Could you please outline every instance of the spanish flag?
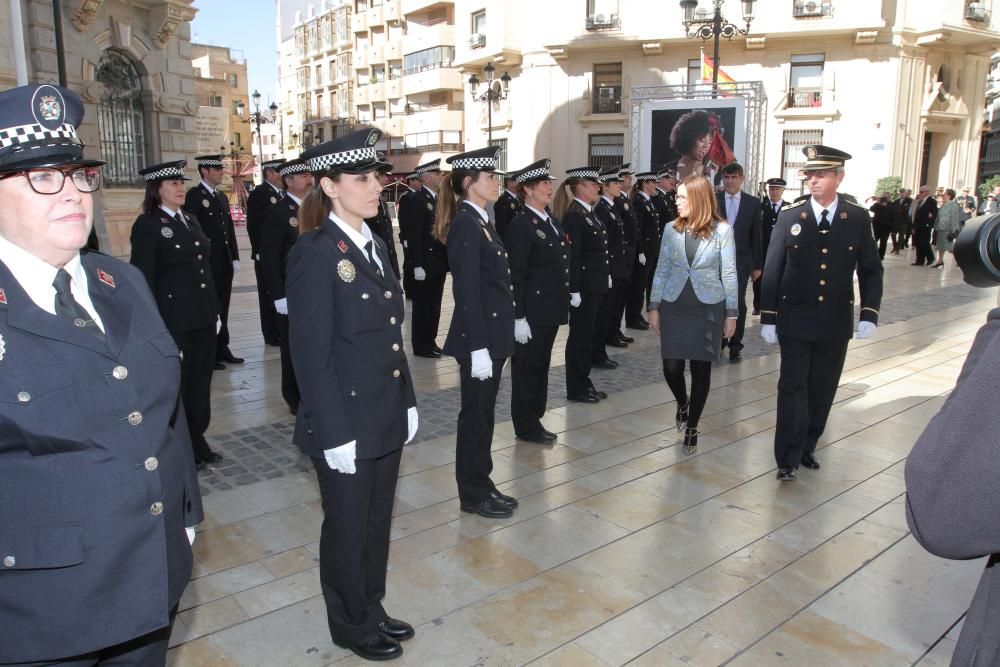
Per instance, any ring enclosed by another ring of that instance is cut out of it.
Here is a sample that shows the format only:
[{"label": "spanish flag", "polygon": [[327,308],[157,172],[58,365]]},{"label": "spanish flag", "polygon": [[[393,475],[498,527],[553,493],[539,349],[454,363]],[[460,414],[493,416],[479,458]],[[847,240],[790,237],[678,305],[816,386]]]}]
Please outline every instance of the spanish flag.
[{"label": "spanish flag", "polygon": [[[713,79],[713,73],[714,61],[704,53],[702,48],[701,55],[702,70],[701,75],[702,81],[706,83],[711,83]],[[718,84],[734,84],[738,82],[730,76],[720,67],[718,70]]]}]

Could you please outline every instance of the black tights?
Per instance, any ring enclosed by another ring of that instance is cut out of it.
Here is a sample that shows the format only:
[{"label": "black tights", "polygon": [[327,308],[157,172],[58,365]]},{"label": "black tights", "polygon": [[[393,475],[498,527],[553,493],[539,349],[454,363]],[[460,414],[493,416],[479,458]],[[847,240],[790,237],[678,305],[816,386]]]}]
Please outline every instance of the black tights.
[{"label": "black tights", "polygon": [[[693,429],[697,427],[708,397],[710,386],[712,362],[708,361],[689,360],[690,368],[692,378],[690,403],[688,410],[688,427]],[[685,359],[663,359],[663,371],[665,379],[679,406],[689,403],[684,373]]]}]

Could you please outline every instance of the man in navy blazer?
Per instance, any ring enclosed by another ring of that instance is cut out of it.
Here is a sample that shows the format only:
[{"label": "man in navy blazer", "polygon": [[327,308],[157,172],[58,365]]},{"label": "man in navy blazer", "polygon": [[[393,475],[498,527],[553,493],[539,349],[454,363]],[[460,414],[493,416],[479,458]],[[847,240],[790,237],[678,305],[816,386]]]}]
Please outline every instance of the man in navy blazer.
[{"label": "man in navy blazer", "polygon": [[761,203],[758,198],[742,191],[745,176],[743,168],[739,163],[731,163],[722,169],[724,191],[717,194],[720,216],[727,220],[733,229],[735,239],[738,280],[738,318],[735,336],[723,341],[724,346],[728,344],[730,351],[730,362],[740,362],[747,310],[746,303],[746,292],[748,283],[759,278],[763,267],[763,259],[761,225]]}]

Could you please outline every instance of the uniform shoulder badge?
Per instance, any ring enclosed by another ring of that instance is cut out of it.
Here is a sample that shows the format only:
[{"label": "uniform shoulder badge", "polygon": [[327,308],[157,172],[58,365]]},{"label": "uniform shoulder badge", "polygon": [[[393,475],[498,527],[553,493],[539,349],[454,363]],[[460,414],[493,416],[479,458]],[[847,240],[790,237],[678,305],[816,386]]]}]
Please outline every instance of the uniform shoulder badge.
[{"label": "uniform shoulder badge", "polygon": [[207,208],[210,207],[210,203],[208,199],[203,199],[202,202],[203,207]]},{"label": "uniform shoulder badge", "polygon": [[803,199],[785,206],[780,210],[783,211],[793,209],[804,205],[808,199]]},{"label": "uniform shoulder badge", "polygon": [[343,281],[348,283],[353,282],[356,276],[356,269],[353,263],[347,259],[343,259],[338,262],[337,269],[338,275]]},{"label": "uniform shoulder badge", "polygon": [[7,301],[4,288],[0,288],[0,304],[5,305],[7,305]]},{"label": "uniform shoulder badge", "polygon": [[434,205],[431,202],[427,202],[427,209],[431,211],[435,210],[434,209]]},{"label": "uniform shoulder badge", "polygon": [[839,214],[840,219],[844,220],[848,219],[848,215],[846,211],[844,211]]},{"label": "uniform shoulder badge", "polygon": [[808,216],[806,212],[804,211],[800,213],[800,216],[799,216],[801,220],[807,220]]},{"label": "uniform shoulder badge", "polygon": [[790,233],[794,236],[798,236],[801,232],[802,227],[799,223],[795,223],[790,229]]},{"label": "uniform shoulder badge", "polygon": [[114,279],[112,275],[104,271],[99,269],[98,272],[98,279],[103,283],[108,286],[112,288],[116,287]]},{"label": "uniform shoulder badge", "polygon": [[273,204],[277,203],[277,199],[275,196],[271,196],[270,199],[270,203]]},{"label": "uniform shoulder badge", "polygon": [[174,231],[168,226],[163,226],[161,229],[161,234],[164,238],[171,239],[174,235]]},{"label": "uniform shoulder badge", "polygon": [[623,207],[626,211],[630,210],[630,204],[627,202],[623,202]]},{"label": "uniform shoulder badge", "polygon": [[537,229],[536,232],[537,236],[541,239],[544,240],[546,239],[546,235],[541,229]]},{"label": "uniform shoulder badge", "polygon": [[511,210],[516,210],[517,206],[516,202],[511,201],[510,206]]},{"label": "uniform shoulder badge", "polygon": [[348,251],[348,247],[345,241],[341,240],[340,240],[337,245],[341,252],[346,254]]},{"label": "uniform shoulder badge", "polygon": [[289,221],[289,225],[293,227],[297,227],[298,226],[298,222],[296,217],[290,217],[288,223]]}]

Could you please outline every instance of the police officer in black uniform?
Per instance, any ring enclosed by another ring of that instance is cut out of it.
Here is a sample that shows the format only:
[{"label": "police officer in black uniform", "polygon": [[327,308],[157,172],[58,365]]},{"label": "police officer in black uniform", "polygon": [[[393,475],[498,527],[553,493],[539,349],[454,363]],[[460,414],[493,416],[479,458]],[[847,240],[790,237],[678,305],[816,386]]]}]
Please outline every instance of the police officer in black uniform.
[{"label": "police officer in black uniform", "polygon": [[433,236],[437,190],[441,181],[440,158],[416,167],[415,172],[420,177],[421,188],[405,198],[399,213],[401,232],[409,247],[414,274],[411,343],[414,355],[427,358],[440,358],[441,350],[436,343],[445,281],[448,270],[448,256],[444,245]]},{"label": "police officer in black uniform", "polygon": [[406,300],[412,300],[413,275],[412,260],[408,242],[404,234],[402,211],[405,199],[421,188],[419,176],[413,172],[405,176],[405,189],[397,199],[397,219],[399,223],[399,230],[398,235],[403,254],[402,281]]},{"label": "police officer in black uniform", "polygon": [[204,436],[211,419],[210,391],[216,350],[219,309],[210,263],[211,243],[195,219],[183,210],[185,176],[183,172],[185,161],[153,165],[139,171],[146,182],[146,194],[143,204],[143,212],[134,222],[131,233],[131,263],[142,271],[154,296],[161,316],[181,352],[181,397],[185,410],[195,463],[199,468],[222,460],[222,456],[211,450]]},{"label": "police officer in black uniform", "polygon": [[843,151],[820,145],[805,146],[806,163],[802,171],[811,197],[780,211],[764,268],[762,291],[762,337],[771,344],[780,342],[781,362],[778,388],[777,421],[774,446],[779,481],[794,480],[798,465],[817,470],[820,465],[813,453],[825,426],[839,382],[854,321],[854,273],[859,277],[860,315],[856,338],[870,338],[876,329],[883,285],[883,271],[867,210],[838,196],[837,189],[844,177],[844,164],[851,156]]},{"label": "police officer in black uniform", "polygon": [[553,345],[560,326],[568,322],[569,296],[569,251],[564,233],[558,221],[547,212],[553,198],[554,190],[549,172],[550,160],[542,159],[524,168],[514,177],[525,205],[512,220],[503,241],[507,249],[515,304],[515,350],[512,362],[511,415],[515,433],[519,439],[540,444],[551,444],[558,436],[544,428],[541,419],[546,410],[549,369]]},{"label": "police officer in black uniform", "polygon": [[606,345],[610,344],[616,347],[628,347],[611,334],[618,329],[613,320],[619,300],[623,300],[626,282],[632,266],[627,263],[627,245],[623,218],[616,211],[616,200],[621,190],[622,182],[619,176],[619,167],[600,171],[599,177],[601,189],[601,194],[594,208],[594,215],[606,230],[610,280],[596,317],[593,337],[591,363],[593,368],[606,369],[618,368],[618,363],[610,359],[606,350]]},{"label": "police officer in black uniform", "polygon": [[300,159],[284,162],[279,169],[286,195],[284,199],[268,208],[261,230],[262,247],[261,260],[264,280],[277,314],[277,324],[280,336],[281,376],[282,395],[292,414],[297,414],[300,396],[292,364],[288,341],[288,309],[285,284],[287,258],[299,235],[299,209],[303,199],[313,186],[313,178],[308,163]]},{"label": "police officer in black uniform", "polygon": [[100,161],[87,159],[76,131],[83,117],[83,104],[73,91],[53,85],[29,85],[0,92],[0,319],[0,632],[0,663],[7,665],[164,665],[173,618],[192,569],[191,541],[202,516],[200,493],[178,395],[182,375],[177,346],[165,326],[141,273],[121,260],[82,249],[93,225],[93,194],[101,185]]},{"label": "police officer in black uniform", "polygon": [[411,624],[390,618],[383,606],[393,501],[403,445],[412,440],[418,427],[414,388],[402,342],[404,303],[399,284],[389,269],[387,247],[363,222],[376,213],[381,186],[373,172],[381,166],[374,147],[382,132],[366,128],[311,148],[302,154],[318,181],[300,209],[300,236],[289,254],[285,287],[288,304],[290,349],[301,396],[293,441],[313,462],[321,492],[324,517],[320,542],[320,578],[332,640],[368,660],[390,660],[404,653],[399,642],[415,636]]},{"label": "police officer in black uniform", "polygon": [[606,343],[620,348],[635,341],[633,337],[625,335],[622,329],[622,320],[625,315],[632,288],[632,277],[637,259],[638,228],[636,215],[631,200],[631,193],[635,172],[631,170],[629,162],[619,166],[619,177],[622,182],[620,194],[615,198],[615,212],[623,220],[624,244],[627,267],[626,276],[622,279],[622,291],[614,300],[615,310],[612,314],[613,327],[610,331]]},{"label": "police officer in black uniform", "polygon": [[263,181],[251,191],[248,197],[246,211],[248,236],[251,243],[251,255],[254,265],[262,333],[266,344],[277,346],[279,339],[276,315],[272,299],[267,293],[260,267],[261,258],[260,231],[265,213],[269,207],[285,197],[281,177],[278,169],[286,160],[279,159],[262,162]]},{"label": "police officer in black uniform", "polygon": [[[766,260],[771,234],[778,217],[780,210],[789,204],[782,197],[787,184],[785,180],[780,178],[771,178],[766,181],[767,198],[762,198],[761,211],[761,240],[762,252]],[[760,315],[760,295],[762,276],[753,282],[753,315]]]},{"label": "police officer in black uniform", "polygon": [[522,203],[517,194],[516,189],[516,183],[513,172],[504,176],[504,189],[497,200],[494,204],[494,217],[496,229],[501,238],[505,238],[506,229],[510,222],[522,209]]},{"label": "police officer in black uniform", "polygon": [[201,182],[187,193],[184,206],[185,210],[197,219],[203,231],[211,242],[210,260],[215,287],[217,294],[221,327],[217,335],[216,370],[224,370],[223,362],[242,364],[244,360],[233,355],[229,347],[230,337],[228,327],[228,318],[234,274],[239,268],[239,257],[235,229],[226,195],[217,189],[222,182],[224,173],[221,154],[196,157]]},{"label": "police officer in black uniform", "polygon": [[609,292],[610,272],[608,254],[607,230],[594,213],[593,208],[600,196],[599,169],[591,165],[567,170],[567,177],[557,193],[553,208],[557,216],[561,213],[563,228],[569,238],[571,251],[570,270],[570,297],[569,334],[566,345],[565,360],[568,399],[575,402],[594,403],[608,397],[605,392],[597,390],[590,378],[593,338],[597,315],[604,297]]},{"label": "police officer in black uniform", "polygon": [[509,518],[519,503],[516,499],[501,493],[490,478],[492,467],[491,451],[494,428],[496,400],[503,368],[514,349],[514,307],[510,272],[503,243],[488,218],[486,208],[497,196],[496,169],[500,147],[487,147],[448,157],[452,170],[442,184],[435,228],[436,239],[447,241],[448,260],[453,274],[454,311],[443,351],[458,360],[460,372],[461,408],[458,418],[455,471],[461,510],[488,518]]},{"label": "police officer in black uniform", "polygon": [[[392,220],[384,199],[380,197],[378,215],[365,220],[370,229],[383,240],[389,252],[391,267],[396,278],[400,279],[400,272],[395,245],[395,241],[392,234]],[[387,192],[385,188],[392,170],[392,165],[385,162],[386,154],[382,151],[378,151],[378,158],[385,166],[376,171],[377,177],[383,187],[383,193]]]}]

